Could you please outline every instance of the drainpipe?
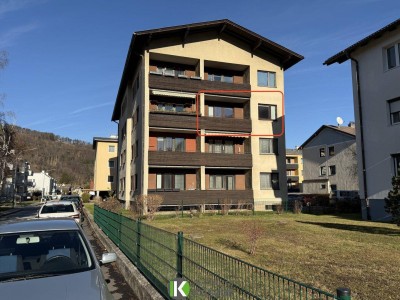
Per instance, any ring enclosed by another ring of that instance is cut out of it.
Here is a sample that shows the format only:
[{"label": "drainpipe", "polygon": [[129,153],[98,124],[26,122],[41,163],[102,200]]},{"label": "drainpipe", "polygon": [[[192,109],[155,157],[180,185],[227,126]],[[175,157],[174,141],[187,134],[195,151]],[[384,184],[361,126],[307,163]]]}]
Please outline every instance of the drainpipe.
[{"label": "drainpipe", "polygon": [[370,209],[368,195],[367,183],[366,172],[365,153],[364,146],[363,120],[362,109],[361,93],[359,73],[359,62],[355,59],[350,56],[350,53],[346,53],[347,56],[350,60],[355,62],[356,68],[357,95],[358,108],[359,120],[360,131],[361,153],[362,173],[363,181],[364,199],[365,199],[367,214],[367,220],[371,220]]},{"label": "drainpipe", "polygon": [[120,134],[119,133],[119,122],[115,121],[112,122],[115,122],[117,125],[118,140],[117,145],[117,164],[116,169],[117,167],[116,178],[116,185],[115,183],[116,191],[116,197],[119,202],[119,149],[120,151],[119,146],[120,148],[119,138]]}]

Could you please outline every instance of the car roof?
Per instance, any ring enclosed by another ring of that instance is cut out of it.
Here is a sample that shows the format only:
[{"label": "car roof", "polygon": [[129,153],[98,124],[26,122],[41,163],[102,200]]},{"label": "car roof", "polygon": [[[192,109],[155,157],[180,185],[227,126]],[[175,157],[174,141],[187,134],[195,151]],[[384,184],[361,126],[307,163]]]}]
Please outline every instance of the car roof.
[{"label": "car roof", "polygon": [[55,200],[53,201],[48,201],[47,203],[43,204],[43,206],[47,206],[60,205],[70,205],[71,203],[71,201],[65,201],[63,200],[59,201]]},{"label": "car roof", "polygon": [[8,222],[0,223],[0,234],[9,233],[30,232],[37,231],[60,230],[79,230],[79,227],[74,219],[68,218],[60,218],[56,219],[42,219],[24,220],[12,221]]}]

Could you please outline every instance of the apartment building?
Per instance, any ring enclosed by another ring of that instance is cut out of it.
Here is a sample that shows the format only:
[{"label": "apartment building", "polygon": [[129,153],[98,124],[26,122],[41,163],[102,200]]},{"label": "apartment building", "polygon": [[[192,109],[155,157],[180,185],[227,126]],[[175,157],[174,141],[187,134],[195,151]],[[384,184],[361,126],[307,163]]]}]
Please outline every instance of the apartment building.
[{"label": "apartment building", "polygon": [[303,174],[303,192],[309,194],[330,194],[341,197],[353,197],[358,195],[357,159],[356,154],[356,146],[355,129],[351,123],[351,126],[343,126],[323,125],[308,139],[301,145],[300,150],[302,148],[304,169]]},{"label": "apartment building", "polygon": [[284,71],[304,58],[300,55],[228,20],[213,21],[135,32],[131,41],[112,117],[112,121],[118,121],[119,133],[118,149],[119,161],[118,172],[119,176],[118,197],[128,205],[136,195],[156,193],[164,197],[163,206],[175,206],[216,205],[226,201],[235,204],[239,202],[252,203],[259,210],[270,209],[272,205],[280,203],[287,192],[285,167],[284,100]]},{"label": "apartment building", "polygon": [[288,192],[302,192],[303,172],[303,162],[302,151],[299,149],[286,149],[286,166],[287,184]]},{"label": "apartment building", "polygon": [[105,197],[115,192],[117,187],[117,173],[118,167],[117,162],[118,152],[118,138],[112,136],[108,138],[100,137],[93,137],[93,148],[95,152],[94,180],[93,189],[95,192],[96,196]]},{"label": "apartment building", "polygon": [[328,66],[335,63],[341,63],[351,60],[354,107],[355,114],[358,161],[358,172],[363,218],[379,221],[391,220],[391,216],[384,211],[385,199],[392,188],[391,180],[394,175],[400,176],[400,50],[400,19],[397,20],[382,28],[326,60],[324,64]]}]

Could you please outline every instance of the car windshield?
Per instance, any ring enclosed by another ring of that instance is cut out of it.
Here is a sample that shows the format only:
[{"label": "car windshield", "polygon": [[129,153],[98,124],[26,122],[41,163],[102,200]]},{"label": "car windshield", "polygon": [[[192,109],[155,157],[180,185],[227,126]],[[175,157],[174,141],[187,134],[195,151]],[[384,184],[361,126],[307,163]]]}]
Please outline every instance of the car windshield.
[{"label": "car windshield", "polygon": [[72,204],[59,204],[55,205],[47,205],[43,206],[42,211],[41,209],[41,214],[55,213],[74,212],[74,209]]},{"label": "car windshield", "polygon": [[66,231],[52,231],[30,232],[14,234],[0,234],[0,281],[8,280],[11,278],[14,280],[23,279],[32,276],[45,276],[81,272],[94,268],[94,262],[82,237],[78,230]]}]

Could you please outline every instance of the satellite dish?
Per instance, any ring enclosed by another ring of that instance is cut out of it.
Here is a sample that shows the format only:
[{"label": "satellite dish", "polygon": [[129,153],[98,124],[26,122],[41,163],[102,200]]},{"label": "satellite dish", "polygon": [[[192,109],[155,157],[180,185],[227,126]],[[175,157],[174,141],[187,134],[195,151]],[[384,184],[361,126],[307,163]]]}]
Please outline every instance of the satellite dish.
[{"label": "satellite dish", "polygon": [[341,117],[337,117],[336,120],[338,124],[338,126],[342,125],[344,122],[342,118]]}]

